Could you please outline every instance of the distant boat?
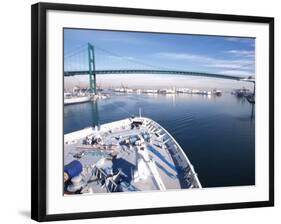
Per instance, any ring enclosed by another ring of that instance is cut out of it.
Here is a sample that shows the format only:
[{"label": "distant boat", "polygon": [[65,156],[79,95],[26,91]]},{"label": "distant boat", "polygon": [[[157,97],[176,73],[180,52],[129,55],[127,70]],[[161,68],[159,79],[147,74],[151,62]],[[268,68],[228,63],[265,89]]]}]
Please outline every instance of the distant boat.
[{"label": "distant boat", "polygon": [[91,96],[70,96],[72,97],[67,98],[69,97],[66,98],[65,96],[64,101],[64,105],[68,105],[72,104],[83,103],[91,101]]},{"label": "distant boat", "polygon": [[232,92],[232,94],[237,96],[238,98],[243,97],[249,94],[250,90],[245,88],[241,88],[243,89],[237,89]]},{"label": "distant boat", "polygon": [[213,92],[213,94],[217,96],[221,96],[222,95],[222,91],[217,89],[214,89]]},{"label": "distant boat", "polygon": [[254,94],[247,94],[249,95],[245,95],[245,97],[249,103],[254,104],[255,104],[255,98]]},{"label": "distant boat", "polygon": [[127,88],[126,91],[128,93],[133,93],[133,89],[131,89]]},{"label": "distant boat", "polygon": [[115,88],[114,91],[117,92],[125,93],[126,92],[126,88]]},{"label": "distant boat", "polygon": [[151,93],[155,94],[159,91],[155,89],[147,89],[142,92],[147,93]]},{"label": "distant boat", "polygon": [[200,90],[194,89],[190,92],[193,94],[199,94],[200,92]]},{"label": "distant boat", "polygon": [[175,94],[176,92],[176,90],[174,89],[167,89],[166,92],[166,94]]},{"label": "distant boat", "polygon": [[179,88],[175,91],[178,93],[190,93],[190,90],[187,88]]}]

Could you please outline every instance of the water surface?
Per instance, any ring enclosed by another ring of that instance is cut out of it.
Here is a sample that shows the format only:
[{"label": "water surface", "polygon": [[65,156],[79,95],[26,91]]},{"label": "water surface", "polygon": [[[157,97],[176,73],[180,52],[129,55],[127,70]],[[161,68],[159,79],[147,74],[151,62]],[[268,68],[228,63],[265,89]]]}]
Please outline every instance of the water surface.
[{"label": "water surface", "polygon": [[220,97],[184,94],[180,95],[113,94],[109,99],[101,100],[96,103],[92,102],[72,105],[68,105],[64,107],[64,133],[68,133],[74,131],[93,125],[99,121],[101,124],[126,118],[133,114],[138,115],[140,107],[143,116],[149,117],[160,124],[173,135],[183,149],[193,165],[203,187],[217,187],[230,186],[255,185],[255,135],[254,108],[244,99],[238,99],[234,96],[230,94],[225,94]]}]

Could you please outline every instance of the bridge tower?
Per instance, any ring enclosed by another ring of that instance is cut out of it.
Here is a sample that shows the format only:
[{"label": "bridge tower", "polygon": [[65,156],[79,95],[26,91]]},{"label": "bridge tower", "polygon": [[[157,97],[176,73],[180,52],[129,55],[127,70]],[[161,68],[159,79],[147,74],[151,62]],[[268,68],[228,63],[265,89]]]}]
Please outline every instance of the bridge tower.
[{"label": "bridge tower", "polygon": [[88,43],[88,54],[89,70],[89,79],[90,89],[91,93],[96,95],[96,80],[95,65],[95,61],[94,46],[92,44]]}]

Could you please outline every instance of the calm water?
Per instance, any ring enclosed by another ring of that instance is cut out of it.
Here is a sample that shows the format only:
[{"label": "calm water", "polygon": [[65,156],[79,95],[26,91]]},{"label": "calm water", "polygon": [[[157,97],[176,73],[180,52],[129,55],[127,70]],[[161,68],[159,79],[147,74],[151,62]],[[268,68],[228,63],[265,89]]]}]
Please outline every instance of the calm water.
[{"label": "calm water", "polygon": [[90,126],[96,122],[97,112],[98,107],[99,120],[101,124],[117,120],[126,118],[132,114],[138,115],[139,108],[142,108],[142,115],[150,118],[161,124],[163,127],[169,131],[182,147],[185,152],[194,166],[203,187],[235,186],[255,184],[255,135],[254,108],[245,100],[239,100],[234,95],[226,94],[220,97],[210,97],[198,95],[176,95],[172,96],[158,95],[153,96],[149,95],[123,94],[118,95],[113,95],[108,99],[99,101],[97,106],[94,102],[64,106],[64,134]]}]

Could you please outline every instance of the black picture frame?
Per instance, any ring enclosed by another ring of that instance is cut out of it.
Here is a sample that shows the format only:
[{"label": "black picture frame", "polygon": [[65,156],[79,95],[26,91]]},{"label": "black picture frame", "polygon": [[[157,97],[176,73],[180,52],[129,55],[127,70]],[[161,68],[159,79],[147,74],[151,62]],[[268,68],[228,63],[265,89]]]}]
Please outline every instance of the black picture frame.
[{"label": "black picture frame", "polygon": [[[274,18],[268,17],[262,17],[201,13],[177,11],[171,11],[129,8],[95,6],[66,4],[42,3],[32,4],[31,23],[32,28],[31,32],[32,40],[31,49],[31,82],[31,103],[31,125],[32,129],[31,138],[32,147],[31,158],[32,163],[31,166],[31,218],[38,221],[46,221],[78,219],[107,217],[141,215],[151,214],[172,213],[198,211],[245,208],[274,206]],[[47,121],[46,90],[46,35],[46,14],[48,10],[57,10],[93,13],[104,13],[147,16],[177,18],[186,18],[225,21],[263,23],[269,25],[269,109],[269,184],[269,200],[265,201],[219,204],[214,204],[190,206],[167,207],[143,209],[121,210],[94,212],[77,213],[48,215],[46,212],[46,171],[46,148],[47,140],[46,135]]]}]

